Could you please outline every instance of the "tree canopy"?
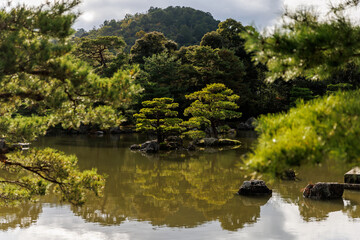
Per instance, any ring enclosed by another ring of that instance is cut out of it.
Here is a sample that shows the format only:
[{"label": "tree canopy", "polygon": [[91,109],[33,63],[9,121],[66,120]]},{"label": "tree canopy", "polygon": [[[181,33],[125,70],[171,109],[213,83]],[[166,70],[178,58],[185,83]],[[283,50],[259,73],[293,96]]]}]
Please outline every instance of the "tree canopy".
[{"label": "tree canopy", "polygon": [[[122,38],[113,36],[100,36],[102,37],[90,38],[77,38],[76,40],[78,43],[75,49],[73,54],[80,59],[87,62],[96,69],[97,73],[110,77],[111,77],[113,73],[123,65],[127,63],[127,58],[123,51],[126,44],[125,43]],[[113,70],[108,71],[111,67]],[[114,68],[118,68],[115,71]]]},{"label": "tree canopy", "polygon": [[282,25],[276,28],[274,32],[269,35],[262,35],[254,29],[249,28],[247,33],[241,35],[247,40],[245,46],[247,50],[255,53],[253,59],[264,64],[268,67],[269,71],[267,80],[272,81],[280,77],[286,80],[290,80],[296,77],[301,76],[314,80],[323,80],[330,77],[340,70],[346,70],[349,64],[355,64],[359,70],[360,28],[349,17],[345,15],[345,10],[358,4],[358,0],[350,0],[331,8],[325,19],[320,18],[319,14],[315,10],[307,9],[300,9],[294,12],[287,11],[283,16],[284,20]]},{"label": "tree canopy", "polygon": [[136,40],[135,44],[132,47],[130,52],[131,62],[136,63],[140,63],[140,64],[144,63],[144,58],[149,57],[150,57],[155,54],[158,54],[165,51],[170,52],[177,50],[177,44],[173,41],[169,40],[165,37],[163,33],[157,32],[151,32],[143,35],[140,39]]},{"label": "tree canopy", "polygon": [[117,72],[112,78],[101,78],[93,73],[93,69],[85,63],[71,56],[72,46],[69,42],[69,36],[74,33],[71,27],[77,16],[72,10],[79,4],[79,0],[68,0],[51,3],[47,2],[38,7],[28,7],[24,5],[5,7],[0,9],[0,128],[0,168],[3,173],[0,179],[0,199],[6,202],[32,198],[33,196],[45,194],[48,189],[47,185],[51,183],[56,185],[58,192],[62,194],[63,198],[75,204],[82,204],[88,191],[100,195],[104,185],[104,177],[100,175],[94,170],[80,172],[76,165],[76,157],[66,155],[54,149],[33,149],[28,152],[22,152],[16,144],[20,142],[31,142],[39,136],[44,135],[49,127],[60,123],[64,128],[76,128],[83,124],[98,124],[101,129],[119,125],[123,117],[116,109],[131,101],[133,96],[141,89],[132,82],[137,69],[126,70]]},{"label": "tree canopy", "polygon": [[201,39],[204,34],[217,28],[219,21],[215,20],[211,14],[188,7],[171,6],[164,9],[152,7],[145,13],[138,13],[133,15],[127,14],[124,19],[118,21],[116,20],[107,20],[97,29],[87,32],[82,29],[78,30],[77,36],[97,35],[98,36],[122,36],[129,47],[132,46],[135,42],[137,38],[136,34],[140,31],[147,33],[154,31],[162,32],[166,37],[176,42],[181,46],[187,46],[197,44],[199,44]]},{"label": "tree canopy", "polygon": [[149,101],[145,101],[141,104],[145,107],[141,109],[139,113],[133,115],[136,119],[136,130],[138,131],[155,134],[157,138],[158,143],[162,143],[165,139],[165,137],[174,134],[178,134],[182,131],[182,127],[179,125],[182,121],[181,119],[177,118],[178,112],[172,109],[178,108],[178,104],[173,102],[173,99],[169,98],[155,98]]},{"label": "tree canopy", "polygon": [[[329,158],[341,161],[345,163],[358,162],[360,154],[357,137],[360,131],[358,119],[360,115],[359,102],[359,90],[333,93],[320,98],[313,100],[305,104],[301,102],[287,113],[260,117],[257,129],[260,134],[259,143],[246,162],[249,167],[259,171],[269,172],[275,175],[281,175],[283,171],[308,162],[319,163]],[[347,15],[346,17],[344,10],[359,5],[359,0],[349,0],[332,7],[325,20],[321,20],[315,13],[314,10],[302,9],[292,13],[286,12],[284,16],[287,20],[270,35],[262,35],[254,31],[242,35],[248,40],[245,45],[248,51],[254,51],[254,59],[267,65],[269,69],[268,80],[273,81],[279,78],[290,80],[300,76],[313,80],[324,80],[337,74],[342,70],[346,70],[350,64],[359,71],[359,54],[360,48],[358,40],[359,26],[355,25]],[[302,95],[302,98],[312,98],[312,92],[305,88],[293,88],[292,95]],[[350,88],[348,84],[341,84],[336,88],[345,90]],[[329,85],[329,93],[334,89],[334,85]]]},{"label": "tree canopy", "polygon": [[[233,94],[233,90],[226,88],[225,84],[215,83],[208,85],[200,91],[195,92],[186,96],[187,99],[191,100],[195,100],[189,107],[185,109],[184,114],[185,116],[192,115],[189,121],[183,123],[184,125],[188,125],[188,127],[193,127],[198,128],[202,125],[204,125],[211,128],[210,136],[217,138],[218,136],[218,132],[217,128],[222,120],[241,117],[241,113],[235,111],[238,107],[235,102],[240,96]],[[187,134],[191,136],[199,136],[199,130],[191,130]]]}]

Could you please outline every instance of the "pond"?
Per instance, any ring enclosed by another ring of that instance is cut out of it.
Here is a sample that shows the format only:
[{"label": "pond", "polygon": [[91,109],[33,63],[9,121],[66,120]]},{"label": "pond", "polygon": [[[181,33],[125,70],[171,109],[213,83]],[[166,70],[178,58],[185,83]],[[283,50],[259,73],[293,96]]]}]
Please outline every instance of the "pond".
[{"label": "pond", "polygon": [[106,240],[131,239],[285,239],[358,239],[358,228],[360,224],[360,192],[345,191],[343,199],[335,201],[318,201],[303,199],[301,191],[309,182],[328,181],[343,182],[343,175],[349,168],[345,166],[330,162],[317,166],[304,166],[298,170],[301,180],[295,182],[287,181],[274,181],[267,184],[274,190],[271,197],[254,198],[239,196],[235,194],[243,181],[251,178],[240,170],[242,156],[248,152],[251,145],[256,139],[253,132],[244,132],[241,138],[242,146],[234,150],[187,152],[146,156],[129,150],[130,145],[145,141],[140,135],[116,135],[99,137],[93,136],[62,136],[41,138],[35,145],[41,147],[50,146],[61,150],[69,154],[76,154],[79,159],[79,165],[81,169],[97,168],[100,172],[108,175],[104,199],[90,199],[83,207],[75,207],[65,203],[60,203],[55,196],[46,196],[39,202],[8,208],[0,208],[0,239],[13,240],[45,240],[102,239]]}]

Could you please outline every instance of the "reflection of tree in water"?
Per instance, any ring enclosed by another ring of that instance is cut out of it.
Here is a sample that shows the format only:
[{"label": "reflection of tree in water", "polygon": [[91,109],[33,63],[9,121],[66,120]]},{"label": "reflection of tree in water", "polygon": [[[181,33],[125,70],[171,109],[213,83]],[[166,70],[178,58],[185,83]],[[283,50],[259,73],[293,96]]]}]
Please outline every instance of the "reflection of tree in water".
[{"label": "reflection of tree in water", "polygon": [[299,205],[299,210],[301,215],[305,221],[319,221],[326,220],[331,212],[341,211],[344,207],[344,203],[342,199],[331,200],[325,201],[309,199],[303,199],[303,201],[300,201],[298,207]]},{"label": "reflection of tree in water", "polygon": [[321,221],[326,220],[331,212],[342,211],[352,218],[356,218],[360,217],[360,210],[357,206],[360,201],[360,192],[350,192],[345,190],[343,197],[344,200],[318,201],[320,200],[305,199],[302,195],[302,190],[308,183],[325,182],[343,182],[343,174],[351,168],[345,164],[329,160],[321,165],[317,166],[312,165],[302,166],[298,172],[298,175],[301,179],[301,181],[284,181],[276,182],[273,186],[276,192],[280,193],[282,199],[286,202],[298,205],[300,214],[305,221]]},{"label": "reflection of tree in water", "polygon": [[235,153],[230,152],[225,153],[216,153],[209,154],[201,154],[189,157],[184,157],[182,161],[167,161],[163,159],[151,158],[140,158],[135,160],[126,154],[122,156],[123,164],[117,167],[113,167],[105,170],[109,174],[105,199],[91,200],[81,208],[72,208],[76,215],[81,216],[88,221],[93,221],[105,224],[119,224],[127,218],[143,221],[149,221],[154,225],[166,225],[170,227],[194,227],[208,221],[219,220],[223,228],[232,231],[242,227],[248,223],[254,223],[260,215],[260,206],[264,205],[268,199],[250,199],[235,195],[242,182],[242,173],[238,167],[239,158],[234,156],[228,156]]},{"label": "reflection of tree in water", "polygon": [[215,219],[219,218],[222,228],[231,231],[235,231],[238,229],[243,228],[245,224],[251,224],[256,223],[260,215],[260,207],[266,204],[270,197],[271,196],[258,197],[254,197],[236,196],[229,200],[221,209],[217,210],[207,213],[210,218]]},{"label": "reflection of tree in water", "polygon": [[5,231],[19,227],[20,228],[24,228],[28,227],[36,221],[42,211],[42,207],[40,203],[26,203],[18,206],[6,207],[0,207],[0,230]]},{"label": "reflection of tree in water", "polygon": [[[88,203],[83,206],[71,206],[71,210],[73,211],[75,215],[79,216],[89,222],[96,222],[100,223],[104,225],[118,225],[122,223],[126,218],[122,215],[117,213],[119,212],[112,208],[116,206],[117,202],[109,202],[108,196],[106,196],[102,199],[97,199],[99,198],[94,199],[89,203]],[[111,206],[111,208],[107,208],[107,206]]]},{"label": "reflection of tree in water", "polygon": [[356,219],[360,219],[360,192],[356,191],[345,191],[344,195],[345,205],[343,211],[345,213],[349,216],[348,217]]}]

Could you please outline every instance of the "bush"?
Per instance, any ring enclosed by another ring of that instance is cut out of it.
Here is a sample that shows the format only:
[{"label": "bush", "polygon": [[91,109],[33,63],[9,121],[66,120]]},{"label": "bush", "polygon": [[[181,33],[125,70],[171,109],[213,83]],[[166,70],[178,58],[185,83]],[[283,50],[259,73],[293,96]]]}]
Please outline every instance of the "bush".
[{"label": "bush", "polygon": [[310,101],[306,104],[302,101],[295,107],[285,114],[273,114],[259,118],[258,125],[256,129],[260,134],[259,141],[253,152],[245,162],[251,169],[262,172],[266,172],[277,175],[292,167],[311,162],[314,163],[319,163],[328,158],[332,158],[347,163],[352,163],[360,161],[360,146],[359,142],[360,130],[360,90],[346,92],[339,92],[333,95],[328,96]]}]

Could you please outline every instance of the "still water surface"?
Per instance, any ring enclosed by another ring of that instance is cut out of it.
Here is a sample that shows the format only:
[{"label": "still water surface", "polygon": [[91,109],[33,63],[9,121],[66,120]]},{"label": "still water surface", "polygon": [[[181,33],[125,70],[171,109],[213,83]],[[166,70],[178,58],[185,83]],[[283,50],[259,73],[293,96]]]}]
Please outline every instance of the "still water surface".
[{"label": "still water surface", "polygon": [[43,137],[36,145],[40,147],[50,146],[78,156],[80,169],[98,168],[99,172],[108,174],[105,197],[101,199],[91,199],[81,208],[58,202],[55,196],[48,196],[39,203],[27,204],[14,208],[0,208],[0,240],[10,240],[71,240],[163,239],[359,239],[360,217],[360,192],[345,191],[343,200],[322,202],[303,199],[301,191],[309,182],[328,181],[343,182],[343,175],[349,167],[329,163],[318,166],[306,166],[299,169],[300,182],[275,181],[268,184],[273,190],[273,197],[253,198],[234,195],[243,181],[249,179],[240,169],[241,156],[247,152],[256,137],[252,134],[247,132],[241,140],[243,144],[241,148],[233,150],[180,153],[147,156],[128,150],[131,144],[145,141],[139,135],[106,136],[102,137],[88,136],[73,136]]}]

